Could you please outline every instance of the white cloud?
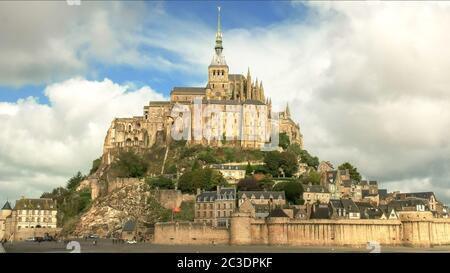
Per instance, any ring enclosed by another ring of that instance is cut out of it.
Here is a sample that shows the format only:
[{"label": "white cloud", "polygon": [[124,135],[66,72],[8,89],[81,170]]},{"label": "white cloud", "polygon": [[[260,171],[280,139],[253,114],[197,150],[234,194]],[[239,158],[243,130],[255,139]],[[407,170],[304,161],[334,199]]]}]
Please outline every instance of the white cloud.
[{"label": "white cloud", "polygon": [[[450,43],[450,5],[440,2],[370,2],[308,2],[309,14],[306,18],[291,17],[263,28],[229,29],[223,18],[224,50],[231,73],[245,73],[250,65],[253,78],[262,80],[266,91],[278,109],[290,101],[292,114],[300,122],[307,149],[321,158],[337,164],[347,161],[353,162],[368,179],[377,179],[391,190],[434,190],[442,200],[450,201],[449,181],[450,171],[450,140],[447,133],[450,126],[450,52],[447,48]],[[72,11],[61,13],[63,18],[86,18],[86,23],[69,32],[66,24],[41,26],[50,33],[57,33],[54,39],[40,39],[43,33],[35,30],[7,42],[8,47],[15,41],[19,49],[15,64],[1,62],[8,59],[0,56],[0,82],[12,79],[18,83],[44,77],[39,72],[50,76],[56,69],[66,75],[86,69],[86,60],[92,59],[111,64],[115,62],[137,65],[149,63],[162,70],[178,69],[206,77],[206,69],[213,52],[215,25],[206,25],[200,21],[184,21],[169,14],[160,6],[156,5],[150,10],[137,7],[127,11],[120,25],[110,24],[121,10],[121,3],[105,9],[88,8],[84,17]],[[48,149],[57,167],[63,157],[74,159],[71,171],[56,175],[66,176],[98,155],[110,118],[96,118],[96,102],[86,92],[73,97],[52,92],[59,85],[52,85],[45,90],[53,105],[46,106],[29,99],[13,104],[0,103],[0,114],[10,121],[9,130],[30,148],[21,151],[10,139],[1,139],[0,154],[9,156],[0,166],[24,160],[27,164],[17,170],[35,170],[47,175],[57,169],[48,158],[39,158],[39,162],[8,153],[2,149],[18,148],[21,156],[33,158],[38,151],[33,145],[40,144],[40,150]],[[101,92],[109,101],[104,112],[111,113],[118,108],[122,109],[118,116],[129,116],[142,108],[144,101],[135,100],[128,106],[120,105],[120,101],[112,98],[121,87],[110,83],[108,96]],[[169,52],[173,58],[155,54],[144,56],[136,49],[143,45]],[[74,157],[69,147],[77,146],[90,153],[83,158]],[[12,30],[25,31],[27,27],[9,25]],[[44,122],[26,121],[25,114]],[[49,46],[57,53],[46,56]],[[37,9],[35,21],[44,15]],[[75,93],[76,88],[68,86],[68,90]],[[10,67],[10,71],[1,71],[2,67]],[[34,46],[34,51],[24,45]],[[105,43],[112,46],[105,49]],[[87,86],[97,86],[88,82]]]},{"label": "white cloud", "polygon": [[13,103],[0,103],[0,116],[2,127],[0,131],[0,198],[16,198],[20,195],[39,196],[42,192],[64,184],[66,180],[78,170],[85,172],[89,170],[92,160],[101,155],[103,141],[109,125],[115,117],[136,116],[142,115],[143,106],[151,100],[164,100],[163,96],[148,87],[143,87],[139,89],[131,89],[127,86],[114,83],[108,79],[101,81],[89,81],[82,78],[73,78],[66,81],[49,85],[44,91],[49,100],[49,105],[40,104],[32,97]]}]

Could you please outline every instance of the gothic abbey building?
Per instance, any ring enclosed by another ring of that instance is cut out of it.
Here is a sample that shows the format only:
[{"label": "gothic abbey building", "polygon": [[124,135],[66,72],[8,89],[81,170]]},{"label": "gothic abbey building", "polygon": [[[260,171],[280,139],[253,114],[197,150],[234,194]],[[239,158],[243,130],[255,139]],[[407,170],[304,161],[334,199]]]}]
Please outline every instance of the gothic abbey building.
[{"label": "gothic abbey building", "polygon": [[222,35],[220,28],[220,13],[217,28],[215,50],[211,63],[208,68],[208,81],[205,87],[174,87],[170,94],[170,101],[152,101],[144,107],[143,116],[114,119],[107,133],[104,145],[104,155],[114,149],[124,147],[149,148],[158,143],[165,144],[168,139],[186,139],[188,144],[198,144],[214,146],[231,145],[239,146],[246,149],[259,149],[265,144],[271,142],[275,132],[285,133],[289,136],[291,143],[297,143],[303,147],[303,139],[299,125],[292,120],[288,105],[282,113],[272,113],[272,104],[270,99],[265,96],[263,84],[257,80],[253,81],[249,70],[246,76],[239,74],[230,74],[228,65],[223,54]]}]

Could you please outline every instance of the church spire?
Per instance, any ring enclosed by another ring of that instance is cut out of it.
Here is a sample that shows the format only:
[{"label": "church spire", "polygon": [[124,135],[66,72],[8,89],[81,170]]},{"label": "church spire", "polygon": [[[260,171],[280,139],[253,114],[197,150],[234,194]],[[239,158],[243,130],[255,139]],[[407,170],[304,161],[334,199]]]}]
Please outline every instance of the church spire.
[{"label": "church spire", "polygon": [[220,7],[218,7],[218,16],[217,29],[215,43],[215,53],[212,60],[211,65],[226,65],[226,62],[224,57],[222,54],[223,49],[222,40],[222,34],[220,24]]},{"label": "church spire", "polygon": [[216,44],[215,48],[216,52],[217,55],[221,55],[223,49],[222,42],[222,34],[220,28],[220,6],[218,6],[218,21],[216,37]]},{"label": "church spire", "polygon": [[289,103],[287,103],[286,106],[285,112],[287,117],[290,117],[290,114]]}]

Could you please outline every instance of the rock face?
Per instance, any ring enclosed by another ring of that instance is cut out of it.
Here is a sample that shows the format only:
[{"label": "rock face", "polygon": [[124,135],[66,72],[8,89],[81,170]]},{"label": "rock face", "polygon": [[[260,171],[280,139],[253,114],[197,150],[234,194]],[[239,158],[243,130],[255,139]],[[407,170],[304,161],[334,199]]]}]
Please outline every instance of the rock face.
[{"label": "rock face", "polygon": [[81,216],[80,221],[77,223],[72,235],[79,237],[85,236],[91,234],[96,234],[102,237],[107,237],[116,234],[121,234],[123,224],[129,220],[137,221],[138,226],[151,225],[159,221],[165,215],[167,215],[167,210],[162,207],[155,198],[154,193],[150,191],[148,187],[144,182],[127,185],[121,188],[117,189],[105,196],[100,197],[95,200],[89,210]]}]

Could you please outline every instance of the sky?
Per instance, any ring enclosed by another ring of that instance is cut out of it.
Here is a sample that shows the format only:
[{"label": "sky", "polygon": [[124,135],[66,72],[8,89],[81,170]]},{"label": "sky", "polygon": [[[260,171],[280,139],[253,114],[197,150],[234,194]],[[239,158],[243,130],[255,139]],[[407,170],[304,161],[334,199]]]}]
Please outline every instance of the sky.
[{"label": "sky", "polygon": [[275,110],[281,110],[288,102],[294,119],[300,123],[306,149],[312,154],[337,166],[347,161],[356,166],[365,179],[376,180],[389,191],[434,191],[439,200],[450,204],[450,89],[450,34],[450,4],[446,2],[317,1],[311,2],[285,1],[148,1],[82,1],[80,5],[69,5],[64,1],[0,1],[0,169],[0,202],[17,199],[21,196],[39,197],[41,193],[66,184],[67,180],[78,171],[87,173],[93,160],[101,155],[103,141],[113,118],[142,115],[142,109],[149,101],[167,99],[173,86],[204,86],[207,79],[207,67],[212,58],[217,20],[217,6],[221,5],[221,24],[224,52],[231,73],[246,73],[249,68],[253,77],[263,82],[266,95],[271,97]]}]

